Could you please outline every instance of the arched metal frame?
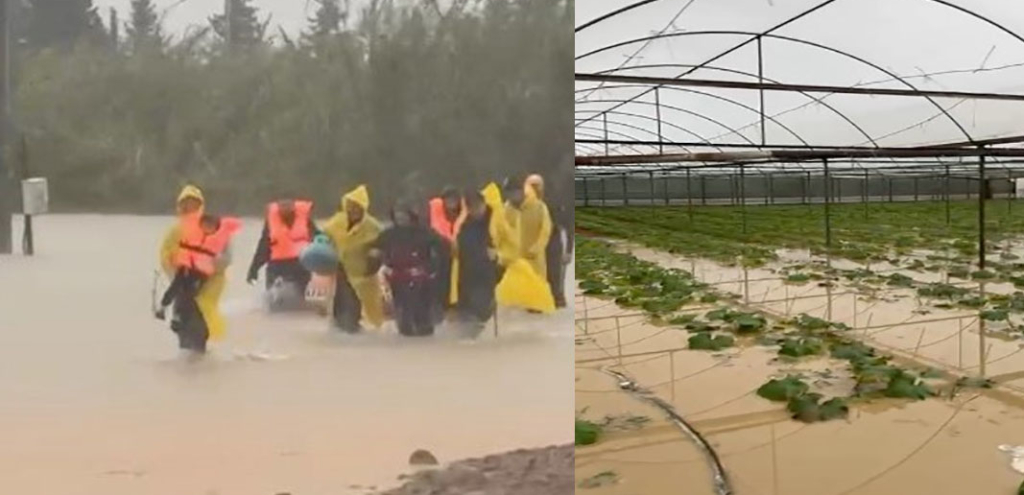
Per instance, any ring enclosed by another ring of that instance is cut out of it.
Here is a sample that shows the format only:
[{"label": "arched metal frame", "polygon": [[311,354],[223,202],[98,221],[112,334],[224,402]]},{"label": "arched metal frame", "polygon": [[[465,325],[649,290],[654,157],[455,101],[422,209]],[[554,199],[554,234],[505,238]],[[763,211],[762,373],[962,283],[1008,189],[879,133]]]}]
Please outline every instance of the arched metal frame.
[{"label": "arched metal frame", "polygon": [[[628,65],[634,56],[616,67],[600,71],[599,74],[615,74],[643,69],[679,67],[681,71],[675,79],[683,79],[699,70],[720,71],[739,75],[765,83],[779,83],[764,77],[762,44],[766,39],[806,46],[850,60],[883,74],[928,101],[938,111],[935,115],[884,136],[889,137],[942,117],[966,139],[957,145],[978,148],[981,155],[985,146],[992,146],[977,139],[949,111],[961,102],[946,109],[907,79],[886,68],[856,54],[807,39],[774,33],[787,26],[832,5],[836,0],[825,0],[760,32],[733,30],[715,30],[666,33],[667,28],[659,30],[654,35],[621,41],[594,49],[576,57],[577,61],[614,49],[641,44],[644,49],[653,41],[708,36],[741,36],[743,40],[699,64],[674,64]],[[578,119],[574,125],[579,128],[596,119],[606,119],[611,126],[624,114],[618,110],[626,104],[651,105],[638,100],[653,92],[664,90],[681,90],[719,99],[747,109],[753,108],[732,99],[691,89],[657,85],[622,84],[602,82],[595,86],[576,90],[578,105],[601,102],[613,105]],[[765,115],[762,89],[761,107],[758,111],[760,119],[732,129],[730,133],[697,140],[719,149],[731,145],[718,142],[720,138],[736,134],[749,141],[741,131],[760,124],[763,136],[766,121],[777,125],[810,149],[815,149],[807,140],[772,116]],[[734,52],[753,43],[758,45],[758,73],[713,66],[713,63]],[[989,17],[946,0],[921,0],[952,10],[995,29],[1024,46],[1024,37]],[[802,95],[810,100],[806,105],[818,104],[837,116],[857,131],[872,147],[880,148],[878,142],[882,137],[871,135],[852,118],[824,101],[829,95],[817,97],[801,90]],[[659,0],[638,0],[586,22],[574,30],[578,33],[612,22],[621,15],[663,1]],[[684,169],[697,169],[714,163],[705,162],[698,163],[673,163],[634,165],[620,168],[616,173],[634,173],[655,170],[668,173]],[[590,100],[589,96],[602,89],[633,89],[639,89],[633,96],[615,100]],[[882,170],[882,163],[871,163],[882,159],[898,169],[903,162],[891,157],[879,157],[875,160],[865,159],[850,163],[871,164],[872,169]],[[678,146],[659,135],[657,141],[648,140],[636,141],[649,148],[656,143],[659,151],[666,146]],[[577,174],[606,173],[609,169],[577,168]],[[1002,160],[1002,166],[1015,169],[1017,164],[1014,160]],[[704,120],[715,118],[690,110],[690,114]],[[576,146],[592,145],[596,140],[580,136],[588,142],[578,142]],[[744,165],[723,158],[722,165]],[[626,140],[605,140],[615,141],[617,146],[627,146]],[[942,163],[932,162],[937,170],[946,166]],[[999,144],[1016,144],[1024,141],[1020,139]],[[763,147],[767,149],[775,147],[770,143],[762,142]],[[678,16],[690,6],[686,4],[679,12]],[[659,125],[669,127],[663,118]],[[995,159],[990,157],[989,167]],[[779,163],[769,159],[766,163]],[[668,106],[654,103],[671,110]],[[659,107],[658,118],[662,118]]]}]

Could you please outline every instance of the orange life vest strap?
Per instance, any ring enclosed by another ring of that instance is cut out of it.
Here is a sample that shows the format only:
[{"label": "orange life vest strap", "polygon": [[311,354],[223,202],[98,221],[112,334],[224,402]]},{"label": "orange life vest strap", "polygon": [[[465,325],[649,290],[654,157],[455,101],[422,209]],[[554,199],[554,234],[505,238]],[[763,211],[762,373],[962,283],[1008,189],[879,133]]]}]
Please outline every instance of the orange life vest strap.
[{"label": "orange life vest strap", "polygon": [[450,221],[447,217],[443,198],[435,198],[430,201],[430,221],[432,228],[450,242],[454,241],[455,235],[455,227],[454,222]]}]

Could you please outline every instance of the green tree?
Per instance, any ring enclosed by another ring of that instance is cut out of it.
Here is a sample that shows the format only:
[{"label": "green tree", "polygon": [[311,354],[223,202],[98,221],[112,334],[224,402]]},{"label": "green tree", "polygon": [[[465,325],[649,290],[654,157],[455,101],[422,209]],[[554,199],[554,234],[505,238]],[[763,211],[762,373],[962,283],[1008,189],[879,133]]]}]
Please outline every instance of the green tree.
[{"label": "green tree", "polygon": [[337,205],[340,192],[364,183],[370,187],[375,211],[382,212],[398,197],[432,195],[446,185],[477,188],[510,175],[544,174],[552,191],[562,188],[566,200],[573,170],[572,77],[566,70],[573,60],[572,13],[562,0],[484,0],[441,20],[430,6],[398,7],[383,0],[359,16],[361,22],[317,44],[315,51],[269,46],[259,50],[238,50],[232,57],[212,57],[185,38],[168,44],[166,55],[114,56],[108,48],[86,45],[75,51],[34,51],[20,58],[15,106],[20,128],[26,133],[33,171],[50,178],[54,210],[77,211],[165,212],[179,186],[187,181],[203,186],[217,212],[258,213],[274,197],[300,195],[314,198],[326,213]]},{"label": "green tree", "polygon": [[309,19],[310,24],[308,30],[309,33],[314,36],[325,36],[335,34],[340,31],[345,23],[347,23],[349,3],[347,0],[343,6],[341,0],[318,0],[319,6],[314,16]]},{"label": "green tree", "polygon": [[107,39],[101,19],[91,0],[31,0],[28,5],[29,20],[26,34],[28,46],[35,48],[60,47],[67,48],[84,39],[91,39],[97,41],[106,41]]},{"label": "green tree", "polygon": [[131,19],[126,28],[128,44],[134,54],[149,50],[161,51],[166,42],[153,0],[131,0]]},{"label": "green tree", "polygon": [[230,17],[225,13],[213,16],[209,20],[214,32],[222,44],[230,48],[244,47],[249,48],[264,44],[266,37],[266,33],[270,20],[269,16],[264,22],[259,21],[258,9],[251,5],[251,0],[230,0]]}]

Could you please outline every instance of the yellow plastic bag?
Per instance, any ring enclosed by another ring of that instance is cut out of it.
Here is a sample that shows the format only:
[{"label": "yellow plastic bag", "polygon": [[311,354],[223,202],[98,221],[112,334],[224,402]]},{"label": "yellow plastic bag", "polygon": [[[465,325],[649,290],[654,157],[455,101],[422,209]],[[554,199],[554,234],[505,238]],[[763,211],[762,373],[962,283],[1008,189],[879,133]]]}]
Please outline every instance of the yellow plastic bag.
[{"label": "yellow plastic bag", "polygon": [[502,306],[516,307],[546,313],[551,313],[555,311],[555,302],[547,281],[543,279],[534,271],[529,262],[523,259],[518,259],[508,266],[502,279],[497,287],[496,295],[498,304]]}]

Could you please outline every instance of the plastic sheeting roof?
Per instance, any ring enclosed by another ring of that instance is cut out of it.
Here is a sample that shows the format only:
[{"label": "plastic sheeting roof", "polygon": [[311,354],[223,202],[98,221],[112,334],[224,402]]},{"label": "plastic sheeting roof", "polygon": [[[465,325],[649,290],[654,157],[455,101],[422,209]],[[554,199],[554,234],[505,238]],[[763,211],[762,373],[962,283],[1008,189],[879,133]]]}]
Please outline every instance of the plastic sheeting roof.
[{"label": "plastic sheeting roof", "polygon": [[[575,73],[754,82],[774,83],[911,90],[1024,94],[1024,2],[977,0],[587,0],[576,4]],[[624,155],[728,150],[730,144],[749,147],[828,146],[905,147],[969,141],[1024,134],[1024,101],[763,91],[764,128],[761,124],[762,93],[758,90],[583,81],[575,81],[576,155]],[[652,170],[650,166],[592,167],[591,172],[615,170]],[[1019,159],[992,159],[1004,167],[1015,167]],[[966,159],[935,159],[933,163],[966,163]],[[685,146],[660,145],[656,142],[686,143]],[[900,161],[884,160],[891,167]]]}]

